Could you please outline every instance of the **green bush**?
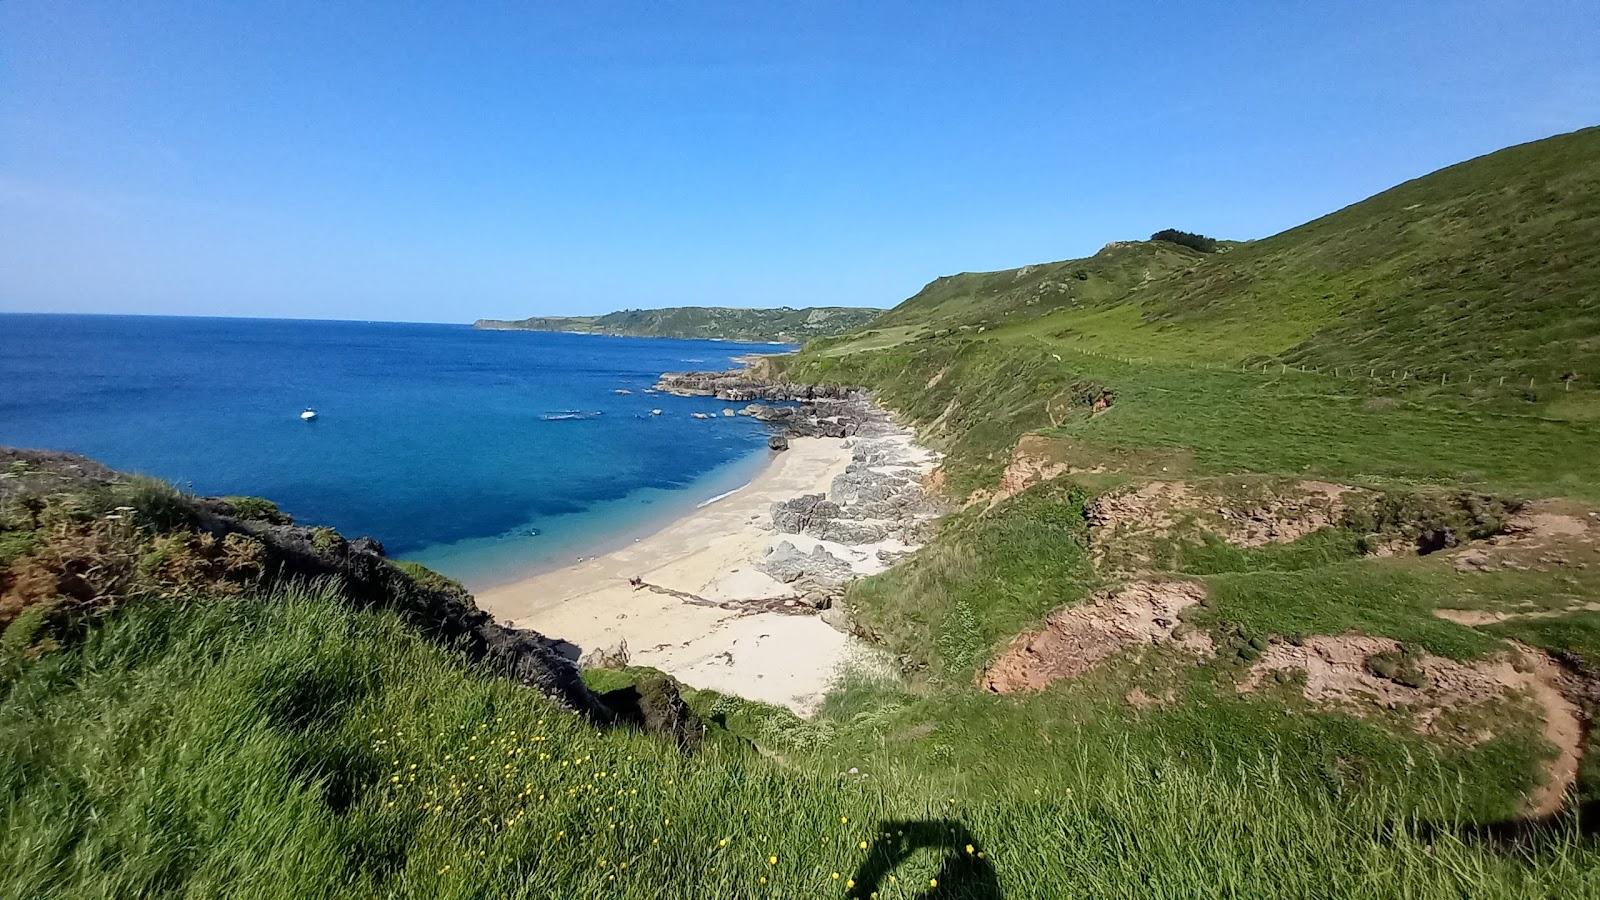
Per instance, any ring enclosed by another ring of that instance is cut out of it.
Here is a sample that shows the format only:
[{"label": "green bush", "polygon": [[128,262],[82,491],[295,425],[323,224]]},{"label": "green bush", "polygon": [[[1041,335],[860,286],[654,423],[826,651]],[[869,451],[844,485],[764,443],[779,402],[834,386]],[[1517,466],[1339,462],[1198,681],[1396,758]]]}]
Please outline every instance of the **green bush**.
[{"label": "green bush", "polygon": [[275,503],[264,498],[249,496],[227,496],[222,499],[230,508],[235,517],[243,520],[262,521],[275,524],[289,524],[292,520],[282,512]]},{"label": "green bush", "polygon": [[1153,234],[1149,240],[1156,241],[1162,241],[1188,247],[1203,253],[1213,252],[1218,247],[1218,242],[1214,239],[1200,234],[1174,229],[1164,229]]}]

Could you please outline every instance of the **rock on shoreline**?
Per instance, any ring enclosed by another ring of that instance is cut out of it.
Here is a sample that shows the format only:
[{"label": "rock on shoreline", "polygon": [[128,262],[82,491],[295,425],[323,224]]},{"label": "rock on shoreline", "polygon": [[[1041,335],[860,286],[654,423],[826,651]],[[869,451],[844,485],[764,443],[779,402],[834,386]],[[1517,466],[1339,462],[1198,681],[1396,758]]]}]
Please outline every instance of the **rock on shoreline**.
[{"label": "rock on shoreline", "polygon": [[799,608],[823,611],[822,620],[846,634],[855,631],[839,602],[849,581],[883,571],[927,541],[944,506],[924,490],[922,478],[936,467],[938,454],[916,445],[909,429],[899,426],[860,389],[843,385],[810,385],[766,380],[750,368],[723,372],[683,372],[662,374],[654,389],[681,396],[707,396],[745,404],[736,415],[754,418],[775,428],[768,445],[775,450],[785,449],[793,437],[841,438],[852,454],[845,471],[833,478],[825,493],[808,493],[771,504],[769,527],[779,538],[750,566],[804,601]]},{"label": "rock on shoreline", "polygon": [[811,385],[761,379],[742,369],[718,372],[672,372],[661,374],[654,389],[680,396],[710,396],[729,401],[771,400],[775,401],[834,400],[864,399],[865,395],[858,389],[842,385]]}]

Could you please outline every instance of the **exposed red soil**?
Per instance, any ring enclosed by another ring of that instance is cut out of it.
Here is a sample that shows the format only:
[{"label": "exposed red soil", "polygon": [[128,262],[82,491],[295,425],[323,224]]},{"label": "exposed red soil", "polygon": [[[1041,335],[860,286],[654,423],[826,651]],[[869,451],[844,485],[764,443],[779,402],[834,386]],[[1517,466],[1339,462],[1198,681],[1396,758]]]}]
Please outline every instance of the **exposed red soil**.
[{"label": "exposed red soil", "polygon": [[[1548,765],[1546,781],[1526,799],[1525,810],[1531,816],[1544,816],[1559,810],[1580,766],[1585,721],[1581,710],[1568,696],[1568,675],[1556,661],[1543,652],[1514,643],[1513,653],[1469,664],[1430,655],[1423,656],[1419,665],[1427,680],[1417,688],[1376,675],[1367,668],[1367,658],[1401,649],[1395,640],[1359,635],[1310,637],[1298,645],[1274,642],[1251,670],[1240,690],[1256,690],[1273,671],[1303,671],[1305,698],[1361,717],[1386,709],[1406,710],[1418,732],[1437,735],[1444,712],[1499,699],[1519,697],[1532,702],[1542,716],[1542,734],[1558,751]],[[1472,735],[1467,740],[1475,743],[1487,735]]]},{"label": "exposed red soil", "polygon": [[1107,592],[1084,604],[1061,609],[1051,615],[1042,629],[1020,635],[991,663],[979,680],[988,691],[1003,693],[1039,691],[1060,680],[1078,677],[1124,648],[1174,644],[1208,656],[1213,651],[1212,640],[1201,631],[1176,636],[1180,612],[1204,599],[1204,588],[1197,583],[1177,581],[1139,581]]}]

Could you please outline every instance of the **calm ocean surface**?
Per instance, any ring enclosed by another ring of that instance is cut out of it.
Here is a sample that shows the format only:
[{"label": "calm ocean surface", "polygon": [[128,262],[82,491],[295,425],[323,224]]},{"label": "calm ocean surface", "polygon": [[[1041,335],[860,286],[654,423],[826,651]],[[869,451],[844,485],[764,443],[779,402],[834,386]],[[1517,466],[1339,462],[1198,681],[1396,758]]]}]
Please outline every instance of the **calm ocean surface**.
[{"label": "calm ocean surface", "polygon": [[[160,476],[203,494],[245,494],[269,497],[302,522],[333,525],[348,536],[372,535],[384,542],[391,556],[417,559],[478,588],[615,546],[749,480],[767,457],[765,427],[749,418],[722,418],[723,401],[643,393],[662,371],[727,368],[740,353],[784,349],[770,345],[473,330],[469,326],[193,318],[0,315],[0,444],[75,451],[120,469]],[[321,415],[310,423],[297,417],[309,405]],[[719,413],[714,420],[693,419],[692,412]]]}]

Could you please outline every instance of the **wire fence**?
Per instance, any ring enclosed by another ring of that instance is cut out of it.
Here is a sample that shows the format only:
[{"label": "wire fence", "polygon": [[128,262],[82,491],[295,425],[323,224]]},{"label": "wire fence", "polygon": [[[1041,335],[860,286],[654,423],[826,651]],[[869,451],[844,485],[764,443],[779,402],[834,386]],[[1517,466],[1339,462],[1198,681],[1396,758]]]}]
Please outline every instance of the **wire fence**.
[{"label": "wire fence", "polygon": [[1436,369],[1370,365],[1320,366],[1290,363],[1277,360],[1248,359],[1239,363],[1198,362],[1146,357],[1130,357],[1084,348],[1052,348],[1052,353],[1059,362],[1061,351],[1113,361],[1129,365],[1145,365],[1235,372],[1275,377],[1298,375],[1345,380],[1356,380],[1398,386],[1459,388],[1463,390],[1502,389],[1515,392],[1550,390],[1566,393],[1596,390],[1595,381],[1574,370],[1561,374],[1548,373],[1543,376],[1499,372],[1491,370],[1443,371]]}]

